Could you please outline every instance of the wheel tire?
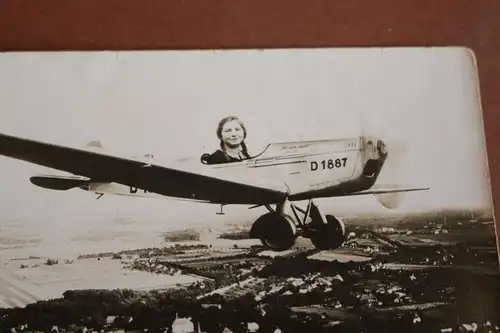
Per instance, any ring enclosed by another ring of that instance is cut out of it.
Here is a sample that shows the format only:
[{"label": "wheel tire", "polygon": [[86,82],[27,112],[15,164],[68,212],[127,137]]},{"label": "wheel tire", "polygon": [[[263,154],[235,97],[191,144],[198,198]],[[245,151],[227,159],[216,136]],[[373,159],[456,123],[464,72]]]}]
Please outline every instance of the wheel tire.
[{"label": "wheel tire", "polygon": [[268,213],[260,217],[255,223],[259,222],[259,239],[264,246],[274,251],[285,251],[292,247],[295,243],[297,236],[297,231],[296,226],[291,217],[287,215],[283,215],[273,212],[275,213]]},{"label": "wheel tire", "polygon": [[326,215],[327,224],[314,224],[314,229],[311,233],[310,237],[311,241],[316,248],[322,250],[333,250],[339,247],[345,242],[346,236],[345,226],[342,220],[338,219],[331,215]]}]

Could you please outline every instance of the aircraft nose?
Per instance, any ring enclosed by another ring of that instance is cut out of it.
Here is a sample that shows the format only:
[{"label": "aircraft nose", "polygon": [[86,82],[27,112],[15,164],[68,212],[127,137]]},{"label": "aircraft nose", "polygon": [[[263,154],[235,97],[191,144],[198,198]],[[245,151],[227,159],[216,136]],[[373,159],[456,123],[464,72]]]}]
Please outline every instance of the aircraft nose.
[{"label": "aircraft nose", "polygon": [[387,153],[386,145],[384,141],[382,140],[378,140],[377,143],[377,150],[380,156],[381,155],[386,155]]},{"label": "aircraft nose", "polygon": [[387,150],[385,142],[382,139],[368,138],[365,141],[365,145],[367,154],[373,158],[379,158],[387,155]]}]

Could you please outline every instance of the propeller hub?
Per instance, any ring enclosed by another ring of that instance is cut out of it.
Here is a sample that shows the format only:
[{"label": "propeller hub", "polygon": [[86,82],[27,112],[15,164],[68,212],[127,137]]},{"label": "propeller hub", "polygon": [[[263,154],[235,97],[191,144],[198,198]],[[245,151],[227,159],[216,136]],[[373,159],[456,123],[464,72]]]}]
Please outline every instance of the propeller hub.
[{"label": "propeller hub", "polygon": [[364,142],[365,152],[366,156],[370,159],[379,159],[383,158],[388,154],[386,145],[384,141],[380,139],[374,140],[376,139],[370,138],[365,138]]}]

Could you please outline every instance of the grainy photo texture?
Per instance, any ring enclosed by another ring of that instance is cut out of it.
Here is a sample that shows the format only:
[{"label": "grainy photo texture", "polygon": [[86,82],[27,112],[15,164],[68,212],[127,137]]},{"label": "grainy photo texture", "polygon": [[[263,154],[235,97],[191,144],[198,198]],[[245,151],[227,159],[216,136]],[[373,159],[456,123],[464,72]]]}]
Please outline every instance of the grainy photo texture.
[{"label": "grainy photo texture", "polygon": [[475,57],[467,48],[444,48],[381,48],[94,52],[16,52],[0,54],[0,330],[7,332],[128,331],[176,332],[499,332],[499,263]]}]

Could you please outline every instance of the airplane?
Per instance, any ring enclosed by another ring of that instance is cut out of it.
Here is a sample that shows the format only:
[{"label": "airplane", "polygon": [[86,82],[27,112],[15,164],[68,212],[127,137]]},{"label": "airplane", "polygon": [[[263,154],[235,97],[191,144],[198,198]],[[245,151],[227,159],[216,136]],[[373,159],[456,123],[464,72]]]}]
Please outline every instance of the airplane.
[{"label": "airplane", "polygon": [[[339,217],[324,213],[315,199],[364,195],[375,195],[383,206],[383,195],[407,192],[429,190],[429,187],[409,188],[377,185],[376,182],[388,157],[388,151],[383,140],[362,135],[358,137],[274,143],[268,144],[260,153],[242,161],[222,164],[208,164],[205,153],[199,158],[190,158],[163,162],[152,155],[128,156],[104,151],[99,141],[93,141],[83,148],[74,148],[0,133],[0,155],[66,172],[71,175],[35,175],[29,178],[32,184],[46,189],[64,191],[72,189],[79,189],[97,194],[98,199],[104,195],[119,195],[139,197],[157,197],[220,205],[221,209],[227,205],[248,205],[250,209],[265,207],[268,211],[254,221],[250,230],[250,238],[257,239],[267,248],[276,251],[284,251],[293,247],[298,236],[310,239],[315,248],[322,250],[333,250],[341,246],[346,240],[345,222]],[[298,201],[307,201],[306,207],[299,207]]]}]

